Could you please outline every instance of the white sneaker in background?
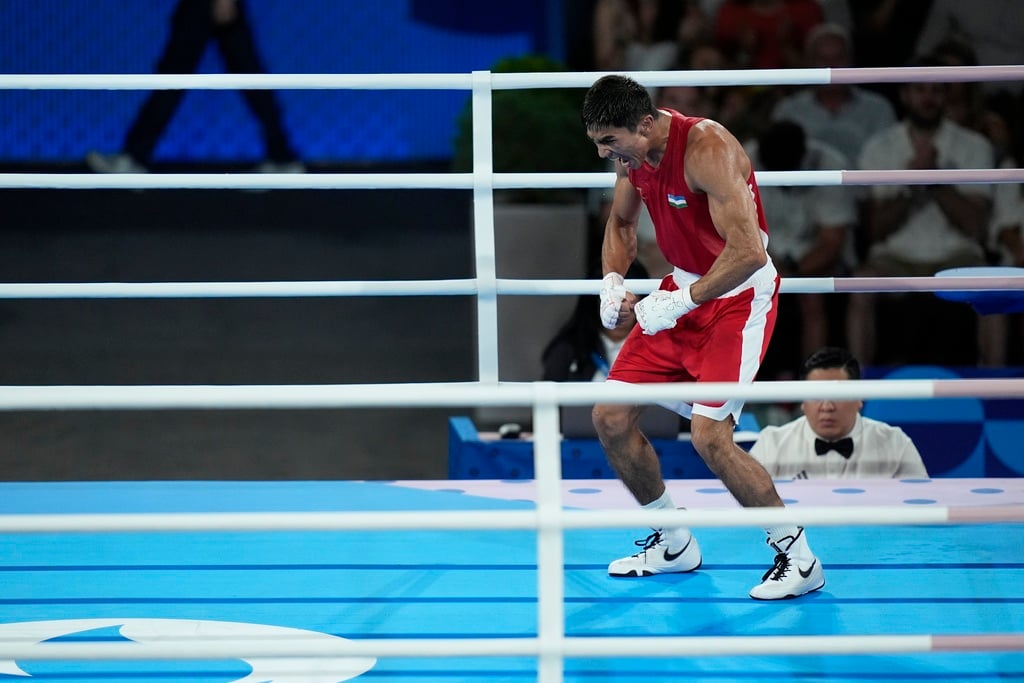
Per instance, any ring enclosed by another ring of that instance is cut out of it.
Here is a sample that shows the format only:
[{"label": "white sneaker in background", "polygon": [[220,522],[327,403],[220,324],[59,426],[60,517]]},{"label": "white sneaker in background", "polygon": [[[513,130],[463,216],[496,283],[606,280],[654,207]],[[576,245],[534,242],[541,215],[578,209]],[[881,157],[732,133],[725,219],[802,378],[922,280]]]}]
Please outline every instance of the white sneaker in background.
[{"label": "white sneaker in background", "polygon": [[762,583],[750,590],[750,597],[760,600],[776,600],[794,598],[818,590],[824,586],[825,582],[823,570],[819,560],[810,550],[805,538],[803,528],[800,526],[796,537],[789,536],[774,540],[769,538],[767,542],[776,552],[774,566],[763,575]]},{"label": "white sneaker in background", "polygon": [[90,151],[86,158],[87,165],[93,172],[102,173],[147,173],[148,169],[137,161],[131,155],[123,153],[106,154]]},{"label": "white sneaker in background", "polygon": [[608,568],[609,575],[619,577],[641,577],[664,573],[680,573],[694,571],[702,565],[701,551],[695,537],[691,534],[688,540],[677,548],[670,547],[661,529],[655,531],[649,536],[634,543],[642,548],[641,552],[612,562]]}]

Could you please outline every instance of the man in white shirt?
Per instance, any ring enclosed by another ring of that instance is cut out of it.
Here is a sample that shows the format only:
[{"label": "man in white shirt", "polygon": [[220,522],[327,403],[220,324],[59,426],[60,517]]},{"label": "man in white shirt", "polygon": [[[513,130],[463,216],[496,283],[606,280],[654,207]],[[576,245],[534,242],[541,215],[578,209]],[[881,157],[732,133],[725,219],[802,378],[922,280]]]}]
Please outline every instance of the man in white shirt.
[{"label": "man in white shirt", "polygon": [[[857,220],[855,196],[849,187],[814,186],[810,187],[763,187],[761,194],[765,215],[771,230],[768,250],[781,277],[825,277],[846,275],[854,265],[853,235]],[[845,168],[848,164],[840,152],[806,134],[800,125],[791,121],[774,121],[757,139],[746,142],[745,148],[756,171],[823,170]],[[786,344],[792,348],[782,363],[788,373],[809,354],[826,343],[829,323],[825,300],[828,294],[794,294],[791,299],[799,313],[799,344]],[[789,327],[782,322],[787,307],[783,302],[776,334]]]},{"label": "man in white shirt", "polygon": [[[896,123],[895,113],[888,99],[877,93],[862,87],[840,83],[807,86],[781,99],[774,107],[770,115],[773,120],[791,120],[801,125],[809,137],[823,142],[843,153],[844,161],[855,162],[859,156],[864,143],[872,134]],[[846,28],[835,24],[823,23],[814,28],[808,36],[805,51],[807,68],[844,68],[853,65],[851,40]]]},{"label": "man in white shirt", "polygon": [[[959,0],[932,0],[926,20],[917,39],[916,50],[917,54],[929,54],[943,41],[951,37],[965,41],[977,51],[979,63],[983,65],[1011,65],[1024,63],[1024,4],[1017,0],[974,0],[970,3]],[[993,81],[982,85],[989,91],[1007,90],[1021,94],[1021,81]]]},{"label": "man in white shirt", "polygon": [[[902,429],[861,415],[862,401],[807,400],[802,403],[803,416],[783,425],[765,427],[750,451],[751,455],[762,464],[773,478],[788,479],[891,478],[928,478],[928,472],[915,445]],[[860,379],[860,363],[845,349],[825,346],[806,359],[801,370],[801,377],[809,381]]]},{"label": "man in white shirt", "polygon": [[[987,265],[983,246],[992,209],[992,186],[979,184],[939,185],[877,185],[872,187],[866,209],[867,257],[855,274],[861,276],[931,276],[944,269]],[[957,124],[944,115],[945,83],[919,82],[902,85],[900,93],[907,114],[900,123],[878,132],[865,143],[859,162],[860,168],[868,170],[975,169],[994,169],[994,154],[991,144],[980,134]],[[874,365],[876,348],[875,293],[851,294],[848,307],[847,334],[851,351],[865,364]],[[920,60],[917,66],[936,66],[937,59]],[[979,325],[979,335],[983,337],[988,329]],[[984,348],[988,340],[980,339],[979,347]]]}]

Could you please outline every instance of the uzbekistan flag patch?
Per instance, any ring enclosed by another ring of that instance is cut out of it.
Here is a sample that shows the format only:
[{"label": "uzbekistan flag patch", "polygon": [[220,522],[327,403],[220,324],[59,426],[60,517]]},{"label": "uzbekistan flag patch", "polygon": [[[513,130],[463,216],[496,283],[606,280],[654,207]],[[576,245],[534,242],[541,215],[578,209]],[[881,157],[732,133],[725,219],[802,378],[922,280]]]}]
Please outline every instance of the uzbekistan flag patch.
[{"label": "uzbekistan flag patch", "polygon": [[679,209],[687,207],[687,202],[685,197],[680,195],[667,194],[667,198],[669,205],[673,207]]}]

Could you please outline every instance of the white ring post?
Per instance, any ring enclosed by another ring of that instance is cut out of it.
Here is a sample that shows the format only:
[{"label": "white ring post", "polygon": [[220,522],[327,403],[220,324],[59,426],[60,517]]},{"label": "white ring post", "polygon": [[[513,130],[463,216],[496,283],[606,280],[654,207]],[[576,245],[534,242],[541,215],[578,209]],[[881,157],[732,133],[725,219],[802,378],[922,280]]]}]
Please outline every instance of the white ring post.
[{"label": "white ring post", "polygon": [[534,464],[536,484],[538,522],[537,541],[538,621],[538,639],[540,646],[538,665],[538,683],[562,683],[564,675],[563,653],[565,634],[564,587],[564,531],[558,520],[561,515],[561,466],[559,404],[558,390],[553,382],[536,382],[534,386],[533,420],[534,424]]},{"label": "white ring post", "polygon": [[492,142],[492,92],[491,75],[489,71],[474,71],[472,96],[473,174],[475,264],[478,290],[477,294],[478,378],[480,382],[495,383],[499,380],[496,251],[495,247]]}]

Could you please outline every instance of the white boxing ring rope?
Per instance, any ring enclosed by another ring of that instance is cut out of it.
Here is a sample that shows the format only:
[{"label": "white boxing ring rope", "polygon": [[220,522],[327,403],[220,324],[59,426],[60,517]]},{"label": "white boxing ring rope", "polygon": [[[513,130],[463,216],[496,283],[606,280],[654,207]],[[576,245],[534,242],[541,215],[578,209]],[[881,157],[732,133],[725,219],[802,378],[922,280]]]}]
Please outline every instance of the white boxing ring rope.
[{"label": "white boxing ring rope", "polygon": [[[564,634],[563,529],[628,527],[678,523],[699,526],[756,526],[811,522],[818,525],[1024,522],[1024,506],[943,508],[769,509],[646,511],[565,511],[560,504],[559,406],[610,400],[635,401],[744,399],[751,402],[813,398],[931,398],[965,396],[1001,398],[1024,395],[1024,380],[912,380],[637,386],[498,382],[496,297],[500,294],[573,294],[594,292],[594,283],[581,280],[535,281],[496,277],[492,191],[511,188],[610,188],[612,173],[493,173],[491,154],[491,97],[493,90],[589,86],[601,73],[500,74],[481,71],[470,74],[378,74],[0,75],[1,89],[400,89],[473,91],[474,172],[443,174],[0,174],[0,188],[115,188],[382,189],[389,188],[462,189],[473,190],[477,278],[455,280],[388,282],[83,283],[0,284],[0,298],[108,298],[476,295],[478,303],[479,380],[446,384],[227,386],[0,386],[0,410],[361,407],[394,406],[533,405],[537,507],[534,512],[480,511],[471,516],[442,512],[41,515],[0,515],[0,532],[328,529],[538,529],[538,637],[525,639],[389,640],[346,642],[343,647],[300,639],[176,641],[169,638],[157,643],[29,643],[12,638],[0,639],[0,659],[203,659],[312,656],[536,656],[540,683],[562,682],[564,657],[677,656],[771,654],[848,654],[1002,650],[1024,650],[1024,634],[722,637],[569,638]],[[647,85],[804,85],[875,82],[1024,80],[1024,66],[635,72],[629,74]],[[765,172],[756,175],[761,185],[842,185],[1024,182],[1023,169],[966,169],[962,170]],[[969,278],[800,278],[783,281],[783,293],[1024,289],[1024,277]],[[639,293],[657,287],[657,280],[630,283]]]},{"label": "white boxing ring rope", "polygon": [[[442,296],[475,295],[479,290],[476,278],[440,280],[364,281],[193,282],[0,283],[0,299],[170,298],[248,298],[293,297],[396,296]],[[912,277],[807,277],[782,279],[780,293],[902,292],[913,291],[984,291],[1024,289],[1024,276],[991,276]],[[592,294],[599,286],[599,282],[580,279],[541,280],[496,278],[496,293],[504,295],[561,295]],[[648,294],[661,284],[657,279],[629,280],[631,291]]]},{"label": "white boxing ring rope", "polygon": [[[386,173],[357,175],[344,173],[289,174],[284,173],[248,174],[202,173],[121,174],[65,173],[0,173],[0,188],[107,189],[117,188],[138,189],[403,189],[474,189],[474,174],[453,173]],[[760,171],[755,174],[760,186],[847,186],[897,184],[992,184],[1024,182],[1024,169],[942,169],[905,171],[879,170]],[[544,188],[549,189],[608,188],[614,183],[614,174],[605,172],[541,173],[491,173],[491,188],[496,189]]]}]

